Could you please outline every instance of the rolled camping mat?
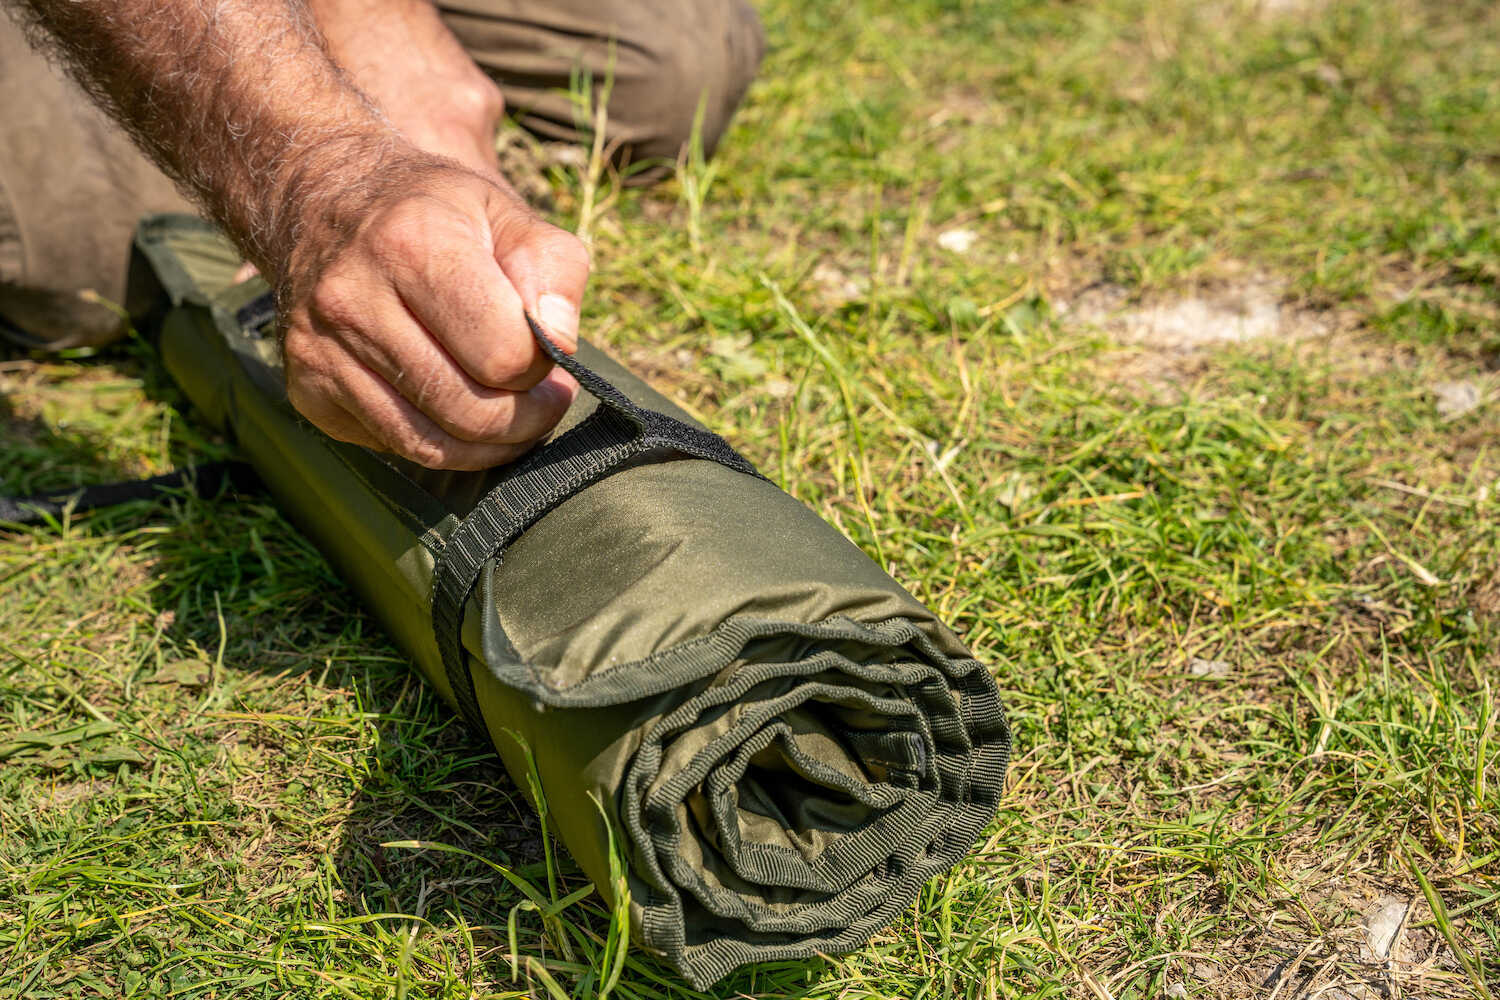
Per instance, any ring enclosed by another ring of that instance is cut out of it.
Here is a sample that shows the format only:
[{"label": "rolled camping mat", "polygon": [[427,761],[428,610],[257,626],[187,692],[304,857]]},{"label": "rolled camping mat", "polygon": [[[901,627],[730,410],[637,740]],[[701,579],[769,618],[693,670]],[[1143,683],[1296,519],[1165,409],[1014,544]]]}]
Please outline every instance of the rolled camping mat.
[{"label": "rolled camping mat", "polygon": [[758,474],[728,446],[597,349],[582,343],[574,361],[538,341],[586,387],[550,438],[517,463],[480,473],[437,472],[329,439],[296,414],[287,401],[264,283],[232,281],[238,261],[232,248],[201,221],[162,215],[141,224],[132,269],[132,296],[159,303],[153,321],[166,367],[199,411],[235,439],[288,516],[312,539],[431,683],[490,741],[523,791],[536,781],[554,833],[611,905],[621,884],[610,877],[611,845],[624,862],[632,936],[640,947],[674,965],[694,987],[705,988],[744,964],[852,951],[899,916],[926,882],[963,858],[998,807],[1011,739],[994,681],[951,631],[832,526]]}]

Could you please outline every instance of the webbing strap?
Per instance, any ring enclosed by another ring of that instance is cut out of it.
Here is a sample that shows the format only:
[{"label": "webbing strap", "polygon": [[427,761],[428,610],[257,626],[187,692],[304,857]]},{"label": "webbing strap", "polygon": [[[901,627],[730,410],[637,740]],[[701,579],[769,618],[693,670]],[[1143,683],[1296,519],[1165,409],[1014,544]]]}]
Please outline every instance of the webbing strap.
[{"label": "webbing strap", "polygon": [[236,461],[217,461],[197,464],[150,478],[66,489],[30,496],[0,496],[0,523],[17,524],[39,523],[48,517],[61,517],[67,509],[77,513],[138,500],[155,500],[168,492],[186,490],[201,498],[212,498],[227,489],[244,494],[260,490],[259,480],[251,465]]},{"label": "webbing strap", "polygon": [[526,529],[563,501],[648,453],[663,452],[714,461],[745,474],[765,478],[724,440],[710,432],[637,405],[604,378],[558,349],[528,313],[525,320],[544,353],[599,401],[599,407],[589,417],[507,469],[506,477],[485,496],[449,537],[435,567],[431,611],[435,637],[453,694],[466,720],[482,735],[486,730],[461,645],[463,612],[488,559],[498,558]]}]

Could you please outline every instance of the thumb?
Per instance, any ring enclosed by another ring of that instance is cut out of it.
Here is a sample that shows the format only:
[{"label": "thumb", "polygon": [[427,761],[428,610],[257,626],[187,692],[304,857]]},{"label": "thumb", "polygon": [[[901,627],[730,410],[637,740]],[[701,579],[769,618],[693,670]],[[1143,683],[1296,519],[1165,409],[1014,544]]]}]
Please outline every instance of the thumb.
[{"label": "thumb", "polygon": [[584,244],[574,235],[538,220],[530,220],[516,238],[502,239],[497,247],[496,259],[521,298],[524,308],[534,317],[557,346],[569,353],[575,352],[578,342],[581,305],[590,270],[590,255]]}]

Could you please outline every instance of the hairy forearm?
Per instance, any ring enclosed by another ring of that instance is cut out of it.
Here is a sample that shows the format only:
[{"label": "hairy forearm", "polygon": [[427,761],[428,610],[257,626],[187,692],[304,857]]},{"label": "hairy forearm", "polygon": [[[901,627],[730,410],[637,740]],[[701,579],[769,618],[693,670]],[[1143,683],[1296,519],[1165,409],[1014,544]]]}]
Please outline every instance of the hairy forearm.
[{"label": "hairy forearm", "polygon": [[232,236],[249,259],[273,280],[283,277],[305,226],[348,228],[358,221],[346,216],[341,203],[381,174],[380,165],[405,145],[403,138],[329,57],[311,13],[300,0],[18,0],[21,11],[52,44],[81,83]]},{"label": "hairy forearm", "polygon": [[509,461],[549,431],[568,407],[577,386],[542,353],[524,316],[534,316],[566,350],[575,343],[590,260],[580,241],[535,217],[498,176],[487,131],[499,112],[498,95],[422,0],[0,0],[22,5],[39,32],[51,38],[80,81],[224,227],[277,290],[288,398],[304,416],[335,438],[395,453],[432,467],[479,469]]}]

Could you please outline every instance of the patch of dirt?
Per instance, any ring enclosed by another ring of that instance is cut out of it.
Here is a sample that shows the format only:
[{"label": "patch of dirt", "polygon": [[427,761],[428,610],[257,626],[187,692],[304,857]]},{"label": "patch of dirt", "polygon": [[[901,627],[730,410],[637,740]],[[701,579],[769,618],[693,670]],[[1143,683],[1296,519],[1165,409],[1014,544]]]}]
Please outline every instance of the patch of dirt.
[{"label": "patch of dirt", "polygon": [[[1467,979],[1456,957],[1433,927],[1431,912],[1415,885],[1392,886],[1373,872],[1336,873],[1336,867],[1307,858],[1308,867],[1289,871],[1291,895],[1269,900],[1258,921],[1263,928],[1224,944],[1214,963],[1188,962],[1180,970],[1193,995],[1306,997],[1319,996],[1333,1000],[1386,998],[1397,996],[1433,998],[1471,996]],[[1465,941],[1472,955],[1477,942]]]},{"label": "patch of dirt", "polygon": [[1470,605],[1479,615],[1487,619],[1500,617],[1500,568],[1491,573],[1485,581],[1477,586],[1471,594]]},{"label": "patch of dirt", "polygon": [[1280,17],[1319,12],[1328,6],[1328,0],[1256,0],[1251,6],[1254,12],[1264,17]]},{"label": "patch of dirt", "polygon": [[1066,315],[1101,328],[1122,345],[1137,345],[1164,353],[1181,355],[1217,346],[1265,339],[1296,340],[1328,332],[1330,325],[1324,313],[1288,305],[1285,285],[1259,278],[1179,298],[1130,304],[1125,288],[1110,284],[1093,285],[1061,309]]},{"label": "patch of dirt", "polygon": [[1066,321],[1100,329],[1122,349],[1103,358],[1113,377],[1122,382],[1162,383],[1175,381],[1202,370],[1212,349],[1257,343],[1284,344],[1325,338],[1341,325],[1331,313],[1295,304],[1284,284],[1263,277],[1202,289],[1193,295],[1131,302],[1126,288],[1108,283],[1095,283],[1056,307]]},{"label": "patch of dirt", "polygon": [[823,261],[818,264],[809,275],[809,285],[821,304],[830,308],[839,308],[862,299],[869,293],[870,283],[868,276],[848,271],[829,261]]},{"label": "patch of dirt", "polygon": [[1474,380],[1441,381],[1431,387],[1435,407],[1439,415],[1446,420],[1453,420],[1466,414],[1479,407],[1485,400],[1484,388]]}]

